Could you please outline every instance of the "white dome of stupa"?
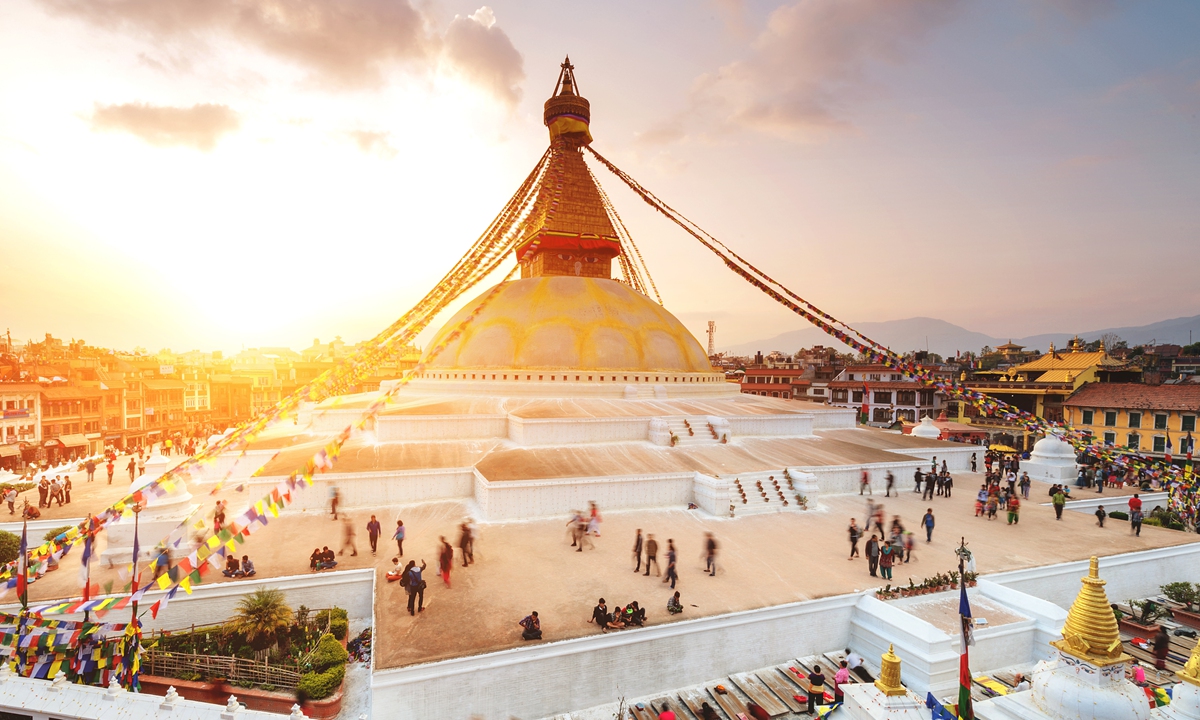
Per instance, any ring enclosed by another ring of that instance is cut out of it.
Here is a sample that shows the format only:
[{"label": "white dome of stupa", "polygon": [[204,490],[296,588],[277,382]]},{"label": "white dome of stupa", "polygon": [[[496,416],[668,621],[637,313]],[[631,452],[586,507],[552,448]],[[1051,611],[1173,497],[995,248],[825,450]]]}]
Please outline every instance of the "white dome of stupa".
[{"label": "white dome of stupa", "polygon": [[920,423],[911,431],[911,436],[929,439],[939,439],[941,435],[941,429],[934,425],[932,419],[928,416],[922,418]]},{"label": "white dome of stupa", "polygon": [[1059,436],[1051,434],[1038,441],[1035,445],[1031,453],[1031,457],[1048,459],[1052,458],[1059,459],[1057,458],[1070,459],[1073,464],[1076,454],[1075,449],[1066,441]]}]

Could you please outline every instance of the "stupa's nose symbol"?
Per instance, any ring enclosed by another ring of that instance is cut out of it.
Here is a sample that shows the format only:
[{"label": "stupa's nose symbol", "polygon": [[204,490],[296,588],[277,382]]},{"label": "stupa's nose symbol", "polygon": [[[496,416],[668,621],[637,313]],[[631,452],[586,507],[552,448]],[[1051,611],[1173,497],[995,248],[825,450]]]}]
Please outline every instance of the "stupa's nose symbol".
[{"label": "stupa's nose symbol", "polygon": [[582,264],[577,260],[574,265],[574,269],[576,277],[580,276]]}]

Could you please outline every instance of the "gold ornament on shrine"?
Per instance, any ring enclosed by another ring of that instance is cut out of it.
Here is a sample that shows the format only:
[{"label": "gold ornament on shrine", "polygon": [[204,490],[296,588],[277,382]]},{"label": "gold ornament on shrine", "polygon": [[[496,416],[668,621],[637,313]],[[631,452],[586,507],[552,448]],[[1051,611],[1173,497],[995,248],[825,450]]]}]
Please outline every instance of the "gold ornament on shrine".
[{"label": "gold ornament on shrine", "polygon": [[1063,639],[1050,643],[1061,651],[1095,666],[1106,666],[1130,661],[1131,657],[1122,652],[1119,630],[1116,619],[1103,587],[1107,583],[1098,576],[1098,558],[1094,556],[1090,558],[1089,574],[1081,579],[1082,587],[1071,607],[1062,631]]},{"label": "gold ornament on shrine", "polygon": [[874,682],[875,687],[887,696],[903,696],[908,692],[901,683],[901,659],[893,653],[893,645],[889,644],[889,650],[881,656],[881,672],[879,678]]}]

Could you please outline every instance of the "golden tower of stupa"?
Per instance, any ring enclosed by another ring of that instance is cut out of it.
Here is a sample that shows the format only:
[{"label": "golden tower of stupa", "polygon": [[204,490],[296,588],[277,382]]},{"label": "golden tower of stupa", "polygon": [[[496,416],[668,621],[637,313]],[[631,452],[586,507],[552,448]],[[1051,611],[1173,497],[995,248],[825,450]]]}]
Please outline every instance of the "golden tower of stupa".
[{"label": "golden tower of stupa", "polygon": [[1097,667],[1127,662],[1133,659],[1122,651],[1119,631],[1116,619],[1103,588],[1106,583],[1098,575],[1098,558],[1094,556],[1090,558],[1089,574],[1081,579],[1082,587],[1071,607],[1062,631],[1063,639],[1050,643],[1061,651]]}]

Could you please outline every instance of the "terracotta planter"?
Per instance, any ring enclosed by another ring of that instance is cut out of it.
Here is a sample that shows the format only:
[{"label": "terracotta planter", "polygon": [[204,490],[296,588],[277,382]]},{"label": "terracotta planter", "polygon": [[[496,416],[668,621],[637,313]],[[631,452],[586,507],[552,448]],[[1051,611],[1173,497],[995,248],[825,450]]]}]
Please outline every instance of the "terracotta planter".
[{"label": "terracotta planter", "polygon": [[1172,609],[1173,619],[1180,624],[1195,628],[1200,629],[1200,613],[1196,613],[1185,609]]},{"label": "terracotta planter", "polygon": [[1143,625],[1126,618],[1120,618],[1117,623],[1121,629],[1131,634],[1148,639],[1152,639],[1158,632],[1160,626],[1156,624],[1154,625]]}]

